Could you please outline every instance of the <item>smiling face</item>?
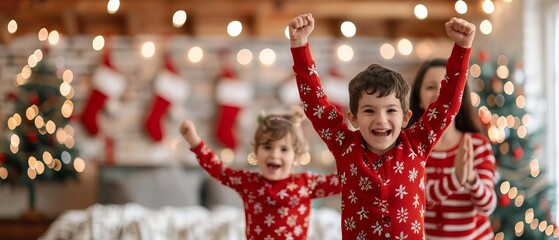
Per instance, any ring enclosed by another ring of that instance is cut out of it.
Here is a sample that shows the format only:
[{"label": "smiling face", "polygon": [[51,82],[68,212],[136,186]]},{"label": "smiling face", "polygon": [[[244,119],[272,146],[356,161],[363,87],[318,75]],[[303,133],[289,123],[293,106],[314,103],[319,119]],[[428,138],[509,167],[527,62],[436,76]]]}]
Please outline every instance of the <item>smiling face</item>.
[{"label": "smiling face", "polygon": [[353,126],[358,129],[365,140],[367,144],[367,149],[378,154],[383,154],[395,147],[397,139],[403,127],[405,127],[411,116],[411,111],[403,112],[400,101],[393,92],[385,96],[379,98],[379,94],[368,94],[364,93],[360,99],[356,115],[352,114],[348,111],[348,116]]},{"label": "smiling face", "polygon": [[296,160],[296,155],[292,137],[289,133],[277,140],[259,144],[255,152],[261,174],[268,180],[281,180],[289,177],[292,171],[292,168]]}]

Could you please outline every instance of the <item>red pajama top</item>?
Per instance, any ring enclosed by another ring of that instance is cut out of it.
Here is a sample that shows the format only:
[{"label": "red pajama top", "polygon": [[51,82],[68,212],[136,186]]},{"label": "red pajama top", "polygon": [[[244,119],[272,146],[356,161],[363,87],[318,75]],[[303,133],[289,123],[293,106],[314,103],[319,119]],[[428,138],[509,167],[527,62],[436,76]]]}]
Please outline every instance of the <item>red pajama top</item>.
[{"label": "red pajama top", "polygon": [[319,198],[337,194],[341,191],[338,177],[336,173],[326,175],[307,172],[303,173],[293,174],[286,179],[274,181],[265,179],[260,173],[247,170],[237,170],[224,166],[221,161],[207,145],[202,141],[199,145],[191,149],[196,155],[200,165],[214,178],[218,180],[223,184],[235,190],[243,198],[246,226],[246,236],[248,240],[302,240],[307,239],[307,230],[309,226],[309,219],[311,208],[311,199]]},{"label": "red pajama top", "polygon": [[303,47],[291,48],[298,89],[305,113],[312,123],[315,129],[335,158],[342,189],[342,218],[341,223],[343,239],[402,239],[415,240],[424,238],[425,188],[425,166],[427,157],[438,139],[459,110],[462,94],[466,80],[471,48],[466,49],[455,45],[447,62],[445,78],[441,81],[442,85],[438,99],[430,105],[418,122],[400,133],[396,147],[381,155],[366,150],[364,140],[359,131],[350,130],[344,120],[343,116],[328,100],[321,85],[316,65],[311,55],[309,44]]},{"label": "red pajama top", "polygon": [[472,133],[472,142],[474,150],[474,169],[476,176],[473,184],[466,183],[464,187],[460,186],[455,174],[454,161],[457,152],[458,146],[442,151],[433,150],[426,165],[427,181],[426,189],[427,207],[425,218],[426,238],[430,240],[453,239],[490,240],[494,237],[490,221],[488,217],[494,210],[496,206],[496,195],[494,190],[495,170],[495,160],[491,146],[485,137],[477,133]]}]

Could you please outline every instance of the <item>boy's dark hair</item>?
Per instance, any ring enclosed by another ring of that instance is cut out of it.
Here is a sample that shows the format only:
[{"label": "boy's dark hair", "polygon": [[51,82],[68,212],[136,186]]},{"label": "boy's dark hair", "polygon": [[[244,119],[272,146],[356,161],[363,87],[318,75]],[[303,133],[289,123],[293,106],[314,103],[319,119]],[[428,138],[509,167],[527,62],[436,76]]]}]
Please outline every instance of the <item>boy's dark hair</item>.
[{"label": "boy's dark hair", "polygon": [[[424,111],[420,106],[420,90],[426,73],[430,68],[437,67],[441,67],[446,68],[446,59],[432,59],[434,60],[427,61],[422,64],[418,71],[413,84],[410,100],[410,108],[413,114],[409,122],[408,126],[410,126],[419,120]],[[455,125],[457,129],[463,132],[471,132],[482,133],[480,123],[475,110],[471,103],[470,92],[467,82],[466,84],[463,93],[461,106],[458,113],[455,118]]]},{"label": "boy's dark hair", "polygon": [[369,67],[358,74],[350,81],[348,88],[350,101],[349,104],[350,110],[353,115],[357,115],[359,105],[359,101],[363,93],[371,95],[374,94],[378,94],[381,98],[394,92],[401,103],[402,109],[405,114],[409,109],[409,101],[410,87],[407,81],[398,73],[382,66],[378,64],[371,64]]}]

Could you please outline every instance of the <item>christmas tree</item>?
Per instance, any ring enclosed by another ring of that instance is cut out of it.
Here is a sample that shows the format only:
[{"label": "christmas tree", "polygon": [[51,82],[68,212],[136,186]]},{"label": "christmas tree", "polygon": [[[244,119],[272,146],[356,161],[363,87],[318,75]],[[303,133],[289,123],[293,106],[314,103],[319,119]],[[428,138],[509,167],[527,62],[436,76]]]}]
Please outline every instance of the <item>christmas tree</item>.
[{"label": "christmas tree", "polygon": [[524,77],[522,73],[521,65],[517,62],[511,61],[502,55],[490,62],[487,52],[480,52],[477,64],[471,65],[470,72],[473,77],[473,85],[472,102],[478,109],[478,113],[493,147],[496,163],[497,180],[495,186],[495,190],[498,197],[497,207],[491,217],[496,239],[545,239],[551,236],[558,237],[559,231],[552,222],[550,212],[552,203],[548,195],[551,187],[544,169],[540,167],[542,154],[541,139],[545,139],[543,126],[532,126],[532,117],[525,107],[527,99],[524,92]]},{"label": "christmas tree", "polygon": [[5,116],[7,120],[0,129],[2,134],[0,140],[0,183],[8,183],[14,186],[23,185],[27,186],[29,193],[28,211],[24,213],[24,217],[35,218],[40,216],[35,208],[35,191],[36,181],[48,180],[53,181],[63,181],[77,178],[77,172],[83,171],[85,165],[83,160],[77,156],[77,151],[74,147],[73,128],[68,124],[73,110],[73,104],[71,100],[73,90],[70,84],[73,77],[70,70],[62,71],[58,74],[46,65],[46,61],[42,61],[42,51],[37,50],[29,58],[28,64],[14,77],[15,91],[10,92],[6,105],[13,109],[13,115]]}]

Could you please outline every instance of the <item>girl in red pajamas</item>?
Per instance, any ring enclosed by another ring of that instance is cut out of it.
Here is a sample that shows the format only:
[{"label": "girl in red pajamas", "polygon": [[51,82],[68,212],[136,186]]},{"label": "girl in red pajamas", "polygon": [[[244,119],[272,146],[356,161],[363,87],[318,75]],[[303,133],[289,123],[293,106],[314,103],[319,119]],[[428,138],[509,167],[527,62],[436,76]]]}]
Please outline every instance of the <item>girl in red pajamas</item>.
[{"label": "girl in red pajamas", "polygon": [[[482,134],[477,115],[471,104],[469,90],[466,84],[461,106],[456,118],[453,120],[431,152],[426,165],[427,179],[426,191],[427,207],[425,218],[426,239],[432,240],[443,239],[459,239],[488,240],[494,237],[489,217],[496,207],[496,196],[494,188],[495,176],[495,160],[491,146],[487,140]],[[420,67],[412,88],[410,109],[415,113],[423,114],[424,108],[433,102],[439,93],[440,81],[444,76],[446,61],[442,59],[435,59],[426,62]],[[455,171],[464,171],[461,163],[465,157],[467,164],[463,177],[467,177],[465,186],[461,188],[459,183],[464,179],[458,179]],[[445,185],[455,185],[451,188],[460,190],[450,191]],[[410,124],[414,123],[420,119],[412,117]]]},{"label": "girl in red pajamas", "polygon": [[277,115],[268,115],[260,119],[254,138],[254,154],[249,155],[249,161],[257,161],[260,172],[232,169],[225,166],[199,136],[192,121],[185,120],[180,127],[180,132],[189,144],[199,160],[199,164],[214,178],[218,180],[223,184],[235,190],[243,198],[246,224],[246,236],[248,240],[263,240],[306,239],[312,199],[324,197],[340,193],[340,184],[336,174],[323,175],[308,172],[302,173],[292,173],[293,166],[307,151],[307,143],[301,133],[300,124],[304,117],[304,113],[300,109],[291,114]]},{"label": "girl in red pajamas", "polygon": [[446,76],[442,83],[441,93],[436,101],[429,106],[418,122],[408,129],[403,130],[411,116],[409,108],[409,84],[401,75],[374,63],[349,82],[350,110],[346,115],[357,132],[350,129],[344,120],[344,116],[329,102],[321,85],[316,65],[311,55],[308,41],[308,37],[314,28],[314,20],[311,14],[303,14],[291,20],[288,25],[297,84],[305,113],[322,139],[334,155],[342,188],[342,231],[343,239],[401,239],[416,240],[424,238],[425,189],[425,166],[428,155],[435,144],[458,111],[466,79],[471,47],[475,33],[475,26],[465,20],[453,18],[445,24],[447,34],[455,43],[446,68]]}]

